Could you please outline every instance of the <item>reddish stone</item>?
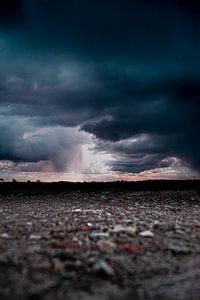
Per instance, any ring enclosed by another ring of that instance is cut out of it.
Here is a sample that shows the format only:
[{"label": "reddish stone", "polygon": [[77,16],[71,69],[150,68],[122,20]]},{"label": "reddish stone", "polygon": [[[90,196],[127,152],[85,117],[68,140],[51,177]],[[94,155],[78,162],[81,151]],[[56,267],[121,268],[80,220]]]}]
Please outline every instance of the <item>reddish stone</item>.
[{"label": "reddish stone", "polygon": [[86,225],[82,225],[79,230],[82,231],[87,231],[92,229],[90,227]]},{"label": "reddish stone", "polygon": [[52,243],[52,248],[65,249],[74,249],[78,247],[78,244],[75,242],[65,243],[59,242],[56,242]]},{"label": "reddish stone", "polygon": [[122,245],[122,248],[126,250],[130,253],[134,254],[138,254],[143,253],[144,249],[142,246],[132,244],[126,243]]}]

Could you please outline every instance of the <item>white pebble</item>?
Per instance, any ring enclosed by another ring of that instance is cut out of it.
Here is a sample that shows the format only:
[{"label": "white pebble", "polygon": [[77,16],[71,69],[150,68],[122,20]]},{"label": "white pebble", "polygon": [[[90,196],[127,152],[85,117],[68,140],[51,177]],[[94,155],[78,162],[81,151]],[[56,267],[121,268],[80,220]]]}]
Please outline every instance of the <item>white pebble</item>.
[{"label": "white pebble", "polygon": [[154,236],[153,232],[150,231],[150,230],[146,230],[141,232],[140,233],[139,235],[143,237],[153,237]]},{"label": "white pebble", "polygon": [[29,239],[34,240],[38,240],[42,237],[39,235],[35,235],[33,234],[29,236]]},{"label": "white pebble", "polygon": [[32,222],[26,222],[27,227],[28,226],[32,226],[33,225]]},{"label": "white pebble", "polygon": [[2,233],[0,236],[2,238],[9,239],[10,238],[9,234],[6,233]]}]

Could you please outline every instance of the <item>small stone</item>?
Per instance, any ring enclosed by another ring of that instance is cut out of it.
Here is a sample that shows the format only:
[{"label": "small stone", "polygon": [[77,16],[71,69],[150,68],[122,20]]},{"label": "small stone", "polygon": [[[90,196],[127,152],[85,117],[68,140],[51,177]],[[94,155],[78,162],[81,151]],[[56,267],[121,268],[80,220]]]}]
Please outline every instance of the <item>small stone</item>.
[{"label": "small stone", "polygon": [[82,225],[79,230],[82,231],[86,231],[90,230],[90,227],[86,225]]},{"label": "small stone", "polygon": [[191,250],[189,249],[190,248],[184,245],[179,245],[174,243],[170,243],[167,245],[167,249],[171,251],[172,253],[177,254],[187,254],[191,253]]},{"label": "small stone", "polygon": [[102,240],[98,241],[98,244],[100,251],[105,252],[113,252],[117,247],[117,246],[113,241],[109,240]]},{"label": "small stone", "polygon": [[135,234],[137,230],[136,226],[129,226],[115,225],[113,229],[109,230],[114,233],[126,232],[132,235],[136,235]]},{"label": "small stone", "polygon": [[138,254],[143,253],[144,249],[144,248],[138,245],[131,244],[127,243],[126,243],[122,245],[122,248],[126,250],[130,253],[134,254]]},{"label": "small stone", "polygon": [[9,234],[5,233],[2,233],[0,236],[1,238],[8,239],[10,238]]},{"label": "small stone", "polygon": [[153,229],[158,229],[160,224],[161,223],[157,220],[154,220],[152,226]]},{"label": "small stone", "polygon": [[40,240],[41,238],[41,236],[39,235],[35,235],[33,234],[29,236],[29,239],[32,240]]},{"label": "small stone", "polygon": [[83,212],[83,209],[74,209],[74,212]]},{"label": "small stone", "polygon": [[62,273],[64,271],[65,265],[65,264],[58,259],[53,259],[53,263],[54,271],[58,273]]},{"label": "small stone", "polygon": [[82,266],[83,264],[81,260],[77,260],[75,263],[75,266],[78,268]]},{"label": "small stone", "polygon": [[105,275],[110,277],[114,275],[115,273],[112,267],[104,260],[100,260],[96,262],[93,268],[94,272],[100,275],[105,276]]},{"label": "small stone", "polygon": [[139,235],[143,237],[153,237],[154,236],[153,232],[149,230],[146,230],[139,233]]},{"label": "small stone", "polygon": [[105,238],[109,237],[109,233],[107,232],[92,232],[91,235],[91,237],[96,238],[94,237],[101,238]]},{"label": "small stone", "polygon": [[32,226],[34,224],[31,222],[26,222],[27,227],[28,226]]}]

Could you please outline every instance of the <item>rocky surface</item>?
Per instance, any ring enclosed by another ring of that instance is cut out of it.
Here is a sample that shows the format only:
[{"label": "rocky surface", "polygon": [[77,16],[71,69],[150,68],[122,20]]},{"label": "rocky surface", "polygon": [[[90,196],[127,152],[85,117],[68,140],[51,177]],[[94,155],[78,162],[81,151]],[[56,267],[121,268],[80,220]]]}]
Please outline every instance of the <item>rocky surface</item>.
[{"label": "rocky surface", "polygon": [[29,299],[73,299],[163,299],[177,300],[200,299],[200,201],[199,194],[194,191],[133,192],[107,191],[88,192],[74,191],[62,193],[41,195],[27,194],[23,191],[16,194],[0,196],[0,300]]}]

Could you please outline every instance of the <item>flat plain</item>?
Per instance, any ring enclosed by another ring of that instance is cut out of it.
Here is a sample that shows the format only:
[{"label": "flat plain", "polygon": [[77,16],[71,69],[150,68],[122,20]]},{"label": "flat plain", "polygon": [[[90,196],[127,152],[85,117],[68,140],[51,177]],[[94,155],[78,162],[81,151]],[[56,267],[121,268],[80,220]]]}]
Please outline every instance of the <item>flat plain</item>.
[{"label": "flat plain", "polygon": [[59,191],[52,193],[48,191],[39,194],[32,191],[21,191],[7,193],[0,196],[0,300],[9,300],[42,299],[46,300],[61,299],[99,299],[164,299],[177,300],[200,299],[200,199],[199,192],[194,190],[184,191],[128,191],[112,190],[90,191]]}]

